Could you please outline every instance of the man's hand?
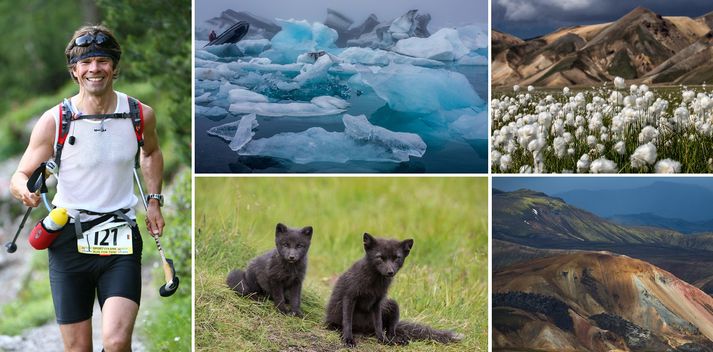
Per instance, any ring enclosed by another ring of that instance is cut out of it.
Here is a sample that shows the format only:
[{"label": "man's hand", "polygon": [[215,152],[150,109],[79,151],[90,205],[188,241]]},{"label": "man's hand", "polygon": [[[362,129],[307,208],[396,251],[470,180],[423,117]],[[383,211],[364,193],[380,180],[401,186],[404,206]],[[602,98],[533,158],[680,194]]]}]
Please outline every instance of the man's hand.
[{"label": "man's hand", "polygon": [[146,222],[147,228],[149,232],[152,236],[161,236],[164,228],[165,224],[164,220],[162,216],[160,207],[157,200],[152,199],[148,203],[146,218]]}]

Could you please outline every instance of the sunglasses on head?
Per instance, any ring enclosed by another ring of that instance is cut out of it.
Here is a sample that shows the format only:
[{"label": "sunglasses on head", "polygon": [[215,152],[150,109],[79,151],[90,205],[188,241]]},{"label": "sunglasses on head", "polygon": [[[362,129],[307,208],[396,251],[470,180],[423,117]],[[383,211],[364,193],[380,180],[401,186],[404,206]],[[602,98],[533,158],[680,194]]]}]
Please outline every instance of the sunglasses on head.
[{"label": "sunglasses on head", "polygon": [[110,37],[100,32],[96,33],[97,34],[88,33],[78,37],[74,41],[74,46],[84,47],[88,46],[93,43],[100,45],[102,45],[112,40]]}]

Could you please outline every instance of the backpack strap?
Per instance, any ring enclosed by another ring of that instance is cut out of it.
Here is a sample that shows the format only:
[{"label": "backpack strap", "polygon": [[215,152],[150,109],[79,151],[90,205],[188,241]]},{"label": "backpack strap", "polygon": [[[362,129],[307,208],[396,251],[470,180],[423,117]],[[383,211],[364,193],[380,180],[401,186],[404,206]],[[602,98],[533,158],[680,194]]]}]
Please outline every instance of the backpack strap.
[{"label": "backpack strap", "polygon": [[55,156],[54,160],[56,165],[55,171],[58,175],[60,166],[62,150],[70,130],[70,125],[73,120],[86,119],[103,119],[112,118],[116,119],[127,118],[131,120],[136,137],[138,147],[135,159],[135,168],[140,167],[140,150],[144,143],[143,135],[144,127],[144,119],[142,105],[138,100],[127,95],[129,107],[129,113],[124,113],[85,115],[74,116],[70,101],[66,98],[60,105],[59,112],[58,135],[55,150]]},{"label": "backpack strap", "polygon": [[57,142],[55,148],[55,157],[54,161],[56,166],[55,171],[58,175],[61,161],[61,156],[64,144],[69,134],[70,126],[72,119],[73,113],[69,102],[66,98],[59,106],[59,117],[57,129],[58,131],[57,138]]},{"label": "backpack strap", "polygon": [[143,134],[144,130],[144,120],[142,104],[136,99],[128,96],[129,111],[129,115],[130,115],[137,141],[138,146],[137,151],[135,158],[135,167],[137,170],[140,166],[140,150],[144,144]]}]

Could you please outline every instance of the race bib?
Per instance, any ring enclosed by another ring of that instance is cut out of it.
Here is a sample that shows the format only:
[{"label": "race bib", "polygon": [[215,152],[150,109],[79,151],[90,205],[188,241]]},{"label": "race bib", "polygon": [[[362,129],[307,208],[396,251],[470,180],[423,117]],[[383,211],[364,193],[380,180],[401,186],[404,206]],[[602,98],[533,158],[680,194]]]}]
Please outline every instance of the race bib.
[{"label": "race bib", "polygon": [[88,254],[107,255],[129,255],[133,253],[132,234],[132,230],[128,223],[124,222],[107,222],[109,223],[100,224],[84,232],[82,238],[77,238],[77,246],[80,253]]}]

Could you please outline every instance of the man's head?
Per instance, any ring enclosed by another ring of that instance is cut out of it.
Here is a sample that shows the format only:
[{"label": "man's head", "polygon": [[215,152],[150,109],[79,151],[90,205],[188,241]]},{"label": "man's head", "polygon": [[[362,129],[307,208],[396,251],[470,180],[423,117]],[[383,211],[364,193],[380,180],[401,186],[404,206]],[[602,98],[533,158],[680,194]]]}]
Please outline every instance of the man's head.
[{"label": "man's head", "polygon": [[121,55],[121,48],[112,32],[106,27],[98,25],[86,26],[82,27],[76,31],[67,45],[65,52],[68,70],[73,79],[77,81],[77,77],[73,72],[77,63],[83,60],[95,57],[102,57],[109,58],[113,65],[113,78],[115,79],[118,75],[118,66]]}]

